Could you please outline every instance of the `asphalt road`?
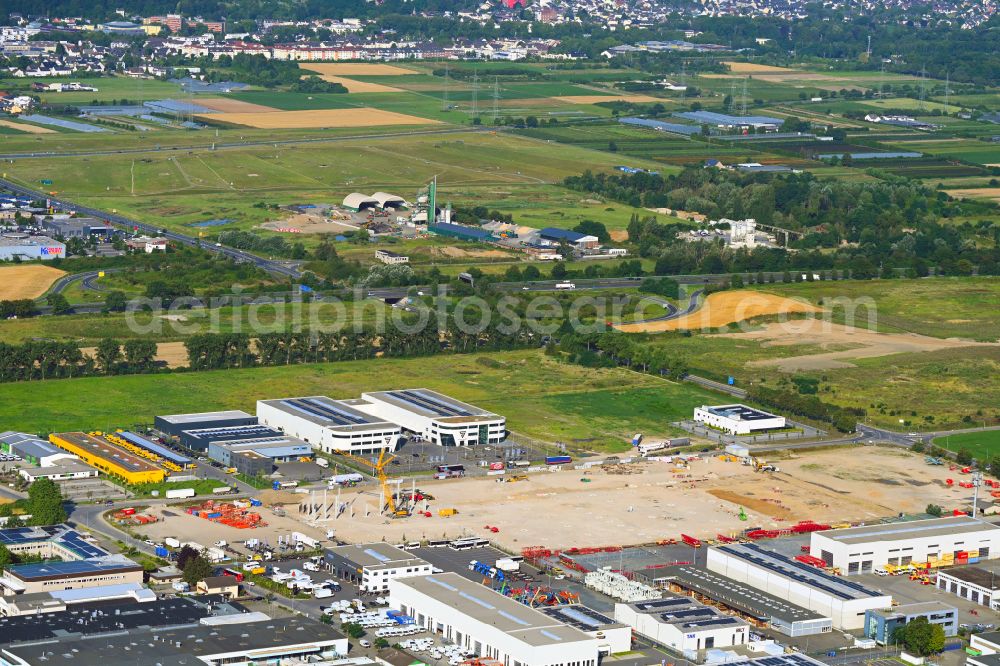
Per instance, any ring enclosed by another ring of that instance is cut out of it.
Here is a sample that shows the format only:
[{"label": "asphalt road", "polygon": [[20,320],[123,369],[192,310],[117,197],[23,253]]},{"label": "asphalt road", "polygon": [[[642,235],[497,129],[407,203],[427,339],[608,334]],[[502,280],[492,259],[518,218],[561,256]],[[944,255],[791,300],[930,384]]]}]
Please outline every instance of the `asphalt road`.
[{"label": "asphalt road", "polygon": [[295,266],[288,263],[266,259],[248,252],[220,245],[205,244],[196,238],[140,222],[122,215],[76,204],[66,199],[51,196],[43,192],[24,187],[5,179],[0,178],[0,187],[20,195],[29,196],[35,199],[46,200],[57,210],[69,210],[105,220],[112,224],[130,231],[136,229],[150,235],[164,237],[176,243],[200,247],[238,262],[247,262],[279,277],[299,278],[303,274]]}]

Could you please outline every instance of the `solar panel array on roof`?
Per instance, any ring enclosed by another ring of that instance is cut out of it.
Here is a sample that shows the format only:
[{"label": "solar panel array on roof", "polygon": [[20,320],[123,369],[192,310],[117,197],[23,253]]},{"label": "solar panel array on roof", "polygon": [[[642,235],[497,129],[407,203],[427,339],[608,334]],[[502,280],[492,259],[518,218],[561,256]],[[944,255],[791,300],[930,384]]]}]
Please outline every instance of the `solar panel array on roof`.
[{"label": "solar panel array on roof", "polygon": [[811,566],[794,560],[784,558],[776,553],[763,549],[756,544],[746,544],[721,546],[718,550],[751,562],[758,566],[818,589],[823,590],[841,599],[855,599],[863,597],[877,597],[885,595],[843,578],[834,577]]},{"label": "solar panel array on roof", "polygon": [[101,557],[107,555],[106,551],[88,542],[77,532],[64,526],[11,528],[0,530],[0,544],[10,547],[35,542],[43,542],[52,541],[61,545],[81,558]]},{"label": "solar panel array on roof", "polygon": [[244,426],[232,426],[224,427],[186,430],[181,433],[181,441],[191,448],[195,448],[187,442],[197,442],[201,445],[207,447],[208,442],[221,441],[228,441],[246,439],[253,439],[261,437],[272,437],[282,435],[281,431],[271,427],[262,425],[246,425]]},{"label": "solar panel array on roof", "polygon": [[456,405],[448,404],[439,399],[420,390],[389,391],[387,394],[397,399],[428,411],[438,416],[446,417],[457,416],[473,416],[472,413]]},{"label": "solar panel array on roof", "polygon": [[136,567],[140,565],[125,559],[108,559],[91,559],[75,561],[63,561],[14,565],[8,567],[9,572],[23,579],[34,579],[55,576],[67,576],[116,570],[128,567]]},{"label": "solar panel array on roof", "polygon": [[172,451],[171,450],[137,434],[128,431],[124,431],[117,434],[124,439],[138,447],[151,452],[178,465],[183,466],[192,463],[191,459]]},{"label": "solar panel array on roof", "polygon": [[282,400],[280,404],[289,408],[329,422],[341,426],[362,425],[371,423],[370,419],[364,416],[347,411],[332,404],[312,398],[296,399]]},{"label": "solar panel array on roof", "polygon": [[673,569],[668,577],[672,582],[736,609],[747,615],[752,615],[762,622],[773,617],[789,622],[809,620],[823,618],[819,614],[747,585],[742,584],[715,572],[696,566],[681,566]]},{"label": "solar panel array on roof", "polygon": [[599,627],[615,624],[614,620],[590,608],[580,605],[562,606],[550,607],[539,609],[545,614],[583,630],[593,630]]}]

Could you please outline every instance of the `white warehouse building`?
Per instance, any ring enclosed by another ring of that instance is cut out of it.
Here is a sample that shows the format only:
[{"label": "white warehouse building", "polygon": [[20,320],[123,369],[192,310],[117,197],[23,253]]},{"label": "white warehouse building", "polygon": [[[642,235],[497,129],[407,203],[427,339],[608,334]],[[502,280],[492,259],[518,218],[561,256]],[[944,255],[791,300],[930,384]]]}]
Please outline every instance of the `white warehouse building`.
[{"label": "white warehouse building", "polygon": [[378,392],[362,393],[361,400],[351,403],[356,409],[388,422],[397,424],[427,441],[444,446],[466,446],[498,444],[506,438],[506,422],[504,417],[428,389],[410,389]]},{"label": "white warehouse building", "polygon": [[835,629],[846,630],[862,629],[865,623],[865,612],[870,609],[878,610],[891,607],[892,596],[872,590],[852,581],[831,575],[815,567],[798,562],[753,544],[731,544],[710,548],[707,553],[707,568],[728,578],[751,586],[792,603],[809,609],[831,619]]},{"label": "white warehouse building", "polygon": [[384,543],[348,545],[331,548],[326,550],[326,560],[337,577],[358,585],[360,591],[368,593],[381,593],[389,590],[389,581],[397,578],[430,575],[434,569],[430,563],[395,546]]},{"label": "white warehouse building", "polygon": [[400,426],[355,408],[359,400],[336,400],[323,396],[312,396],[257,401],[257,416],[260,422],[306,442],[325,453],[344,452],[363,455],[377,453],[382,450],[394,451],[401,435]]},{"label": "white warehouse building", "polygon": [[988,559],[1000,556],[1000,526],[967,515],[887,524],[882,524],[814,532],[811,536],[810,552],[846,574],[869,573],[888,564],[901,565],[927,562],[929,558],[940,558],[944,555],[956,555],[963,552],[970,558]]},{"label": "white warehouse building", "polygon": [[392,579],[389,584],[391,606],[416,620],[416,624],[480,656],[498,660],[509,666],[596,666],[602,653],[601,640],[455,573],[445,573],[429,576]]},{"label": "white warehouse building", "polygon": [[750,626],[748,622],[736,617],[725,615],[713,607],[707,606],[687,597],[668,597],[660,599],[644,601],[629,604],[619,603],[615,604],[615,619],[635,628],[636,632],[657,642],[683,652],[687,657],[695,656],[702,649],[722,648],[747,644]]},{"label": "white warehouse building", "polygon": [[784,428],[786,424],[785,417],[772,414],[741,404],[711,406],[705,405],[694,409],[693,421],[736,435],[748,435],[756,432]]}]

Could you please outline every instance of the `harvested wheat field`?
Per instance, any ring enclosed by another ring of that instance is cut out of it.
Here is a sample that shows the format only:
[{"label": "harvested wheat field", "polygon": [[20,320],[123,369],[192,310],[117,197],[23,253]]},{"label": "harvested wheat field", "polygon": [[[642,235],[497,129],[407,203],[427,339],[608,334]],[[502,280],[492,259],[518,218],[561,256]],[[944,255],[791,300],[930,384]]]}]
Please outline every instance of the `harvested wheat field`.
[{"label": "harvested wheat field", "polygon": [[795,70],[783,67],[774,66],[752,63],[729,61],[722,61],[722,64],[726,65],[732,73],[743,74],[761,74],[770,73],[774,74],[787,73],[793,73]]},{"label": "harvested wheat field", "polygon": [[615,327],[624,332],[658,332],[676,330],[704,330],[713,329],[762,316],[822,312],[822,308],[817,307],[807,302],[755,291],[739,290],[718,292],[709,295],[699,309],[687,315],[671,320],[643,323],[625,324]]},{"label": "harvested wheat field", "polygon": [[360,81],[342,77],[323,74],[320,78],[327,82],[341,84],[347,89],[348,93],[391,93],[401,92],[401,89],[393,87],[375,83]]},{"label": "harvested wheat field", "polygon": [[647,95],[635,94],[633,95],[588,95],[566,96],[558,96],[552,97],[549,99],[571,104],[591,104],[616,101],[640,103],[655,102],[669,102],[669,100],[654,97]]},{"label": "harvested wheat field", "polygon": [[32,125],[4,120],[0,120],[0,126],[1,126],[32,134],[44,134],[55,133],[56,131],[48,128]]},{"label": "harvested wheat field", "polygon": [[954,338],[944,339],[909,333],[880,333],[864,328],[839,324],[822,319],[802,319],[793,321],[771,323],[758,330],[717,335],[726,338],[761,341],[766,346],[793,346],[798,345],[817,346],[831,351],[790,357],[753,360],[748,365],[762,367],[775,367],[784,372],[836,369],[855,367],[851,360],[884,356],[902,353],[920,353],[974,346],[996,346],[998,343],[984,343]]},{"label": "harvested wheat field", "polygon": [[[165,342],[157,343],[157,352],[155,356],[155,361],[164,363],[168,367],[172,368],[187,367],[189,360],[184,342],[180,341]],[[91,356],[95,356],[96,352],[96,347],[82,347],[81,351],[84,355]]]},{"label": "harvested wheat field", "polygon": [[0,267],[0,300],[34,299],[44,294],[55,281],[67,273],[58,269],[43,265],[32,264],[32,265]]},{"label": "harvested wheat field", "polygon": [[[751,524],[774,529],[806,518],[824,522],[867,521],[903,512],[920,512],[931,502],[950,508],[967,500],[967,491],[944,484],[949,469],[924,465],[923,456],[906,451],[861,446],[774,458],[781,471],[773,474],[755,474],[750,467],[713,458],[692,461],[690,469],[675,474],[672,463],[650,460],[624,466],[629,474],[611,473],[602,469],[530,472],[527,482],[497,484],[493,478],[471,477],[438,481],[420,477],[419,486],[437,498],[426,507],[433,517],[392,520],[377,514],[376,486],[342,490],[340,498],[349,508],[338,520],[312,527],[304,519],[298,529],[320,537],[326,529],[336,529],[337,537],[352,542],[387,541],[468,534],[483,534],[483,524],[497,525],[499,532],[489,535],[492,540],[514,550],[537,544],[553,548],[645,543],[686,533],[703,539],[733,533]],[[589,525],[584,542],[574,521],[551,521],[553,515],[602,516]],[[459,513],[451,518],[440,518],[438,508],[455,507]],[[153,525],[164,534],[176,533],[180,525]],[[304,518],[294,504],[285,507],[291,517]],[[745,508],[750,521],[739,520],[740,506]],[[267,527],[258,536],[269,536]]]},{"label": "harvested wheat field", "polygon": [[388,64],[348,63],[300,63],[300,68],[323,75],[338,76],[382,76],[413,75],[419,73],[409,69]]},{"label": "harvested wheat field", "polygon": [[440,124],[440,121],[366,107],[353,109],[335,109],[292,111],[281,111],[266,113],[233,113],[199,114],[195,116],[204,120],[263,129],[305,129],[309,128],[360,127]]},{"label": "harvested wheat field", "polygon": [[198,106],[204,107],[215,111],[227,113],[266,113],[280,111],[275,108],[234,99],[216,98],[199,98],[197,102]]}]

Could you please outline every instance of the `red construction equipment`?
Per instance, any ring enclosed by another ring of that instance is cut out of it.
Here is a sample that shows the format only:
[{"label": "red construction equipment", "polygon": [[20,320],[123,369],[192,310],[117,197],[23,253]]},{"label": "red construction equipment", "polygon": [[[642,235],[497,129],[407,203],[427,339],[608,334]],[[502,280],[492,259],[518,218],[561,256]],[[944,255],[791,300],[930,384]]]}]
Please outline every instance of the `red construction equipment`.
[{"label": "red construction equipment", "polygon": [[975,485],[971,482],[961,482],[957,485],[962,488],[969,489],[973,489]]},{"label": "red construction equipment", "polygon": [[728,536],[719,533],[716,538],[719,542],[725,544],[734,543],[736,540]]},{"label": "red construction equipment", "polygon": [[814,567],[823,568],[827,566],[825,561],[821,559],[814,556],[808,555],[798,555],[794,557],[795,560]]},{"label": "red construction equipment", "polygon": [[702,546],[702,542],[698,539],[691,536],[685,534],[681,534],[681,538],[683,543],[690,546],[694,548],[699,548]]},{"label": "red construction equipment", "polygon": [[950,487],[952,487],[954,484],[954,480],[950,478],[947,478],[945,481],[946,485]]}]

